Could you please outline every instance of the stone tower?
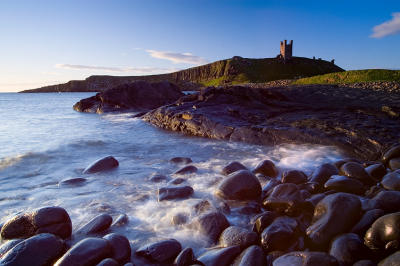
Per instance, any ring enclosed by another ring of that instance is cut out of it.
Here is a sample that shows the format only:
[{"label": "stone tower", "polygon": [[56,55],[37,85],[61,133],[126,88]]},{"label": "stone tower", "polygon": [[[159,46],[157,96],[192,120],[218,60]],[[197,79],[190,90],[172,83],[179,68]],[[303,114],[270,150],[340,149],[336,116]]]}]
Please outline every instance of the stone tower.
[{"label": "stone tower", "polygon": [[289,44],[287,44],[287,40],[284,40],[284,42],[281,41],[280,44],[280,55],[282,59],[283,57],[284,61],[286,61],[290,60],[292,58],[292,54],[293,40],[291,40]]}]

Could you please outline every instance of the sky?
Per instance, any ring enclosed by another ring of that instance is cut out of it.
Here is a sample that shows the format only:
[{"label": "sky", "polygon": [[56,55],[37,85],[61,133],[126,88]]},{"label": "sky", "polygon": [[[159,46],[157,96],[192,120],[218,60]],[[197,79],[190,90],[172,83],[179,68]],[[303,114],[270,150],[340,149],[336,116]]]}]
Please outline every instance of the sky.
[{"label": "sky", "polygon": [[335,63],[346,70],[375,68],[400,69],[400,0],[363,1],[263,0],[61,0],[0,0],[0,92],[17,91],[86,78],[91,75],[116,75],[121,76],[165,73],[196,66],[235,56],[254,58],[275,57],[279,52],[279,42],[285,39],[294,40],[293,50],[294,56],[315,57],[327,60],[335,59]]}]

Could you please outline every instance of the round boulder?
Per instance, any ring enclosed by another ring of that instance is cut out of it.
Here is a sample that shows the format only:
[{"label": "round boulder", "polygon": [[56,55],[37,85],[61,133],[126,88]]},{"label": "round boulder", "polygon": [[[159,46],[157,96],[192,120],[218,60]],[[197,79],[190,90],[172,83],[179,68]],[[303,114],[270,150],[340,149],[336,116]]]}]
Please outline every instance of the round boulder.
[{"label": "round boulder", "polygon": [[377,180],[379,180],[387,173],[386,168],[382,163],[376,163],[378,164],[373,164],[365,168],[365,171],[372,177]]},{"label": "round boulder", "polygon": [[336,258],[341,265],[351,265],[357,261],[368,257],[369,251],[367,247],[363,243],[362,239],[358,235],[351,233],[347,233],[349,234],[344,234],[337,237],[332,242],[330,247],[329,254]]},{"label": "round boulder", "polygon": [[278,251],[287,251],[292,248],[292,250],[297,247],[299,235],[298,228],[298,222],[293,218],[283,216],[277,218],[268,226],[264,229],[261,235],[261,244],[265,252]]},{"label": "round boulder", "polygon": [[265,176],[271,177],[275,178],[278,174],[278,170],[275,165],[271,160],[263,160],[258,164],[252,172],[255,174],[261,174]]},{"label": "round boulder", "polygon": [[169,200],[179,199],[183,199],[187,198],[192,195],[194,191],[192,187],[188,186],[184,186],[174,187],[170,186],[172,187],[167,187],[159,188],[158,191],[158,201]]},{"label": "round boulder", "polygon": [[391,170],[396,171],[394,170],[400,169],[400,157],[396,157],[398,158],[394,158],[390,160],[388,164]]},{"label": "round boulder", "polygon": [[283,182],[281,183],[286,183],[301,184],[306,182],[307,181],[307,177],[305,173],[301,171],[297,170],[288,170],[290,171],[285,171],[282,175],[281,181]]},{"label": "round boulder", "polygon": [[181,244],[177,240],[173,239],[168,239],[170,240],[165,240],[149,244],[138,249],[135,253],[137,256],[144,257],[152,261],[164,263],[173,261],[182,250]]},{"label": "round boulder", "polygon": [[88,235],[93,234],[97,234],[103,232],[109,228],[112,223],[112,217],[108,214],[102,214],[97,216],[91,220],[86,224],[79,229],[77,231],[78,234]]},{"label": "round boulder", "polygon": [[112,233],[102,237],[105,239],[109,242],[111,249],[112,253],[111,257],[120,263],[124,263],[130,260],[131,254],[131,249],[129,241],[125,236],[114,233]]},{"label": "round boulder", "polygon": [[389,161],[389,160],[393,158],[400,157],[400,145],[397,145],[391,148],[383,154],[382,161],[385,163]]},{"label": "round boulder", "polygon": [[359,195],[363,194],[365,190],[364,187],[363,183],[356,179],[346,177],[346,176],[333,175],[324,185],[325,189],[329,190],[333,190],[339,192],[345,192]]},{"label": "round boulder", "polygon": [[281,213],[285,213],[290,214],[301,211],[301,207],[304,202],[304,200],[300,191],[296,185],[292,183],[287,183],[285,184],[280,184],[274,187],[273,187],[272,191],[268,197],[264,199],[263,204],[264,208],[271,211],[275,211]]},{"label": "round boulder", "polygon": [[258,238],[257,234],[241,227],[235,226],[230,226],[224,230],[220,236],[220,245],[223,247],[235,246],[239,246],[243,249],[251,245],[256,244]]},{"label": "round boulder", "polygon": [[242,164],[238,162],[235,161],[230,163],[222,169],[221,174],[224,175],[228,175],[237,171],[242,170],[247,170],[247,168]]},{"label": "round boulder", "polygon": [[262,248],[256,245],[252,245],[243,251],[235,260],[233,264],[233,265],[238,266],[263,266],[267,264],[265,256],[263,251]]},{"label": "round boulder", "polygon": [[186,166],[180,169],[173,174],[178,175],[183,175],[195,173],[198,171],[197,167],[196,167],[192,165],[187,165],[189,166]]},{"label": "round boulder", "polygon": [[362,164],[354,162],[348,162],[341,166],[340,171],[341,175],[356,179],[360,181],[364,184],[370,185],[375,183],[375,181],[365,170]]},{"label": "round boulder", "polygon": [[369,204],[369,209],[380,209],[384,210],[385,213],[389,213],[396,212],[400,211],[400,191],[380,191],[376,196],[369,201],[368,206]]},{"label": "round boulder", "polygon": [[240,170],[233,173],[227,177],[221,182],[216,191],[215,194],[221,198],[231,200],[258,200],[261,195],[261,187],[260,183],[253,173],[247,170]]},{"label": "round boulder", "polygon": [[398,172],[393,172],[386,174],[383,178],[381,182],[382,185],[385,189],[390,190],[400,191],[400,173]]},{"label": "round boulder", "polygon": [[113,168],[118,167],[119,163],[115,158],[111,156],[107,156],[96,161],[89,165],[83,172],[85,174],[89,174],[94,173],[101,172],[113,169]]},{"label": "round boulder", "polygon": [[240,254],[241,250],[239,246],[231,246],[233,247],[219,248],[212,249],[201,255],[198,259],[203,265],[212,266],[226,266],[230,265],[233,260]]},{"label": "round boulder", "polygon": [[316,168],[309,179],[309,182],[320,184],[318,185],[321,186],[333,175],[337,175],[339,172],[336,166],[332,164],[326,163],[327,164],[322,164],[322,165]]},{"label": "round boulder", "polygon": [[377,250],[390,250],[398,248],[398,246],[400,239],[400,212],[396,212],[398,213],[393,213],[385,215],[377,219],[368,230],[365,235],[364,239],[365,243],[370,249]]},{"label": "round boulder", "polygon": [[306,252],[296,251],[284,255],[279,257],[273,262],[272,266],[289,266],[287,265],[296,266],[315,266],[319,265],[330,266],[339,266],[339,264],[335,258],[324,252]]},{"label": "round boulder", "polygon": [[197,228],[204,234],[209,237],[209,238],[214,244],[216,241],[219,237],[222,231],[223,231],[229,226],[229,222],[223,214],[219,212],[208,212],[201,215],[195,219],[193,224]]}]

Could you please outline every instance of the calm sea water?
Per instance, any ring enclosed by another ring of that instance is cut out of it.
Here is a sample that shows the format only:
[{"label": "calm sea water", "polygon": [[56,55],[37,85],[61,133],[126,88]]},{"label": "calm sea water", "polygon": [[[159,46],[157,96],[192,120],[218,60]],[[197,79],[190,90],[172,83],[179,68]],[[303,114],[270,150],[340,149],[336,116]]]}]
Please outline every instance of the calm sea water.
[{"label": "calm sea water", "polygon": [[[132,118],[133,113],[100,115],[75,112],[72,108],[73,104],[83,98],[93,95],[89,93],[70,93],[28,94],[2,93],[0,97],[0,195],[1,224],[17,213],[28,211],[39,207],[55,205],[63,207],[70,213],[74,231],[92,218],[102,213],[108,213],[115,217],[122,213],[129,215],[129,224],[119,229],[119,233],[126,235],[134,246],[138,246],[146,242],[164,238],[176,238],[185,246],[191,246],[198,252],[207,245],[203,236],[187,226],[172,226],[171,217],[177,213],[185,213],[191,219],[195,216],[191,206],[203,198],[208,199],[217,206],[219,202],[213,196],[213,191],[222,177],[218,174],[222,168],[231,161],[239,161],[251,169],[262,159],[271,159],[282,169],[294,168],[303,170],[310,174],[311,170],[322,163],[336,160],[342,156],[332,147],[301,145],[288,145],[269,147],[191,137],[159,129],[136,118]],[[182,201],[169,201],[157,202],[156,190],[167,183],[151,183],[148,179],[154,172],[170,176],[180,167],[170,163],[169,159],[177,156],[191,157],[195,166],[199,168],[199,172],[185,177],[196,193],[190,198]],[[88,175],[83,175],[82,170],[95,160],[110,155],[114,156],[120,163],[119,168],[110,172]],[[234,207],[228,218],[232,224],[247,226],[249,217],[238,214]],[[61,180],[76,177],[87,177],[87,182],[77,187],[59,186]]]}]

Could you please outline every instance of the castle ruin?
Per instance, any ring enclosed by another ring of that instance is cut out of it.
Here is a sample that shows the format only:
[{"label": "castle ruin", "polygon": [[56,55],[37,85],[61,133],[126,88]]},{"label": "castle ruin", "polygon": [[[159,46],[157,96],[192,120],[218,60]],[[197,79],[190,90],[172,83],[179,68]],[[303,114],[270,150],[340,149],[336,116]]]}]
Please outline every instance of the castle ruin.
[{"label": "castle ruin", "polygon": [[284,40],[284,42],[281,41],[280,44],[280,54],[279,56],[285,61],[287,61],[291,59],[292,58],[292,54],[293,40],[291,40],[289,44],[287,44],[287,40]]}]

